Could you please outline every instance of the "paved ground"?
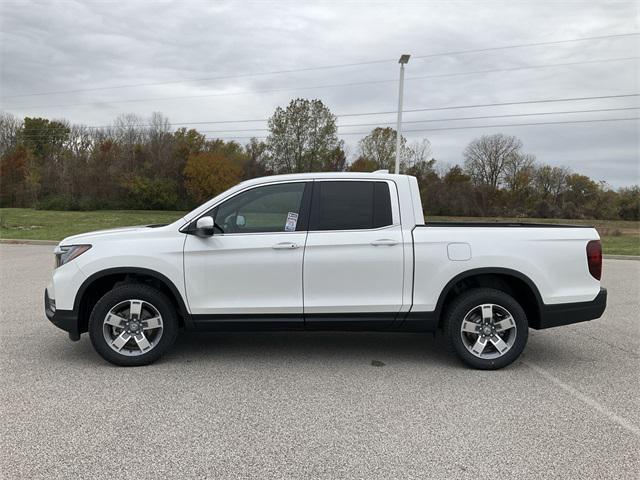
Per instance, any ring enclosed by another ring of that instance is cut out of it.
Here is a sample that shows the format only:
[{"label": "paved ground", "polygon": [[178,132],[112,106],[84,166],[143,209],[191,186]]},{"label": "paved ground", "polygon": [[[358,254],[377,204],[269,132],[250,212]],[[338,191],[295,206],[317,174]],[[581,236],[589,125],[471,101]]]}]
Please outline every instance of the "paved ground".
[{"label": "paved ground", "polygon": [[[493,478],[636,478],[640,467],[640,261],[606,260],[604,282],[610,293],[609,307],[603,320],[547,331],[532,331],[524,356],[512,366],[496,373],[466,370],[431,336],[395,334],[267,334],[183,335],[170,355],[153,366],[134,369],[113,368],[93,353],[88,337],[74,344],[43,317],[42,294],[53,261],[50,246],[0,245],[1,279],[0,298],[0,477],[8,479],[135,478]],[[370,365],[374,359],[385,363],[382,368]]]}]

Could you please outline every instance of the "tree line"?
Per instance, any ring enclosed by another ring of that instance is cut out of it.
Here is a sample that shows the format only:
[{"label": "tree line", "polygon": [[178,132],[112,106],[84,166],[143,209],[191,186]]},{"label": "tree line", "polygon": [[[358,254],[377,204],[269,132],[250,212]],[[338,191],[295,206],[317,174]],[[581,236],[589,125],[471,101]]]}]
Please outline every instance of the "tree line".
[{"label": "tree line", "polygon": [[[0,205],[6,207],[27,207],[62,210],[139,209],[188,210],[243,180],[273,174],[325,171],[356,171],[393,170],[396,151],[396,131],[388,127],[376,127],[359,141],[355,154],[348,155],[343,141],[338,138],[336,118],[320,100],[294,99],[286,108],[278,107],[268,122],[268,136],[263,140],[252,138],[246,143],[208,138],[196,129],[173,128],[165,116],[156,112],[148,119],[129,114],[120,116],[108,127],[89,127],[60,120],[27,117],[21,120],[7,113],[0,114]],[[537,162],[534,155],[526,153],[519,138],[498,133],[474,139],[465,149],[460,164],[445,167],[432,158],[428,139],[410,143],[402,136],[400,144],[401,172],[416,176],[420,186],[426,215],[584,218],[638,220],[640,216],[640,186],[615,190],[584,175]]]}]

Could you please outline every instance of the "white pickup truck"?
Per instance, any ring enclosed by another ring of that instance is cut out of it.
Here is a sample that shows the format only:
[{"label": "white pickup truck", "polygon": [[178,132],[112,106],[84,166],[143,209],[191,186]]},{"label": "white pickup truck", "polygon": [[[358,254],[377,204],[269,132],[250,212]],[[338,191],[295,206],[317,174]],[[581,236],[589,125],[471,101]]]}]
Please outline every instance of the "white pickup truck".
[{"label": "white pickup truck", "polygon": [[607,293],[600,285],[602,260],[599,236],[594,228],[545,224],[479,223],[425,223],[416,178],[375,172],[299,174],[259,178],[240,183],[169,225],[152,225],[101,231],[68,237],[55,248],[56,267],[45,293],[45,315],[75,341],[87,331],[97,352],[111,363],[127,366],[148,364],[161,356],[173,343],[179,330],[347,330],[409,332],[443,331],[452,350],[470,366],[483,369],[502,368],[515,360],[525,348],[529,328],[543,329],[599,318],[605,310]]}]

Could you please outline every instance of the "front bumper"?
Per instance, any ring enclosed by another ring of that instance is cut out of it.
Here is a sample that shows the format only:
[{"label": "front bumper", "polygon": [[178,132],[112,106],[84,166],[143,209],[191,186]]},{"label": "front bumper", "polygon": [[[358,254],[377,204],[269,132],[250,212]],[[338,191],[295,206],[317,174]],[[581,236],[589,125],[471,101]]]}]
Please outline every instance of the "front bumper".
[{"label": "front bumper", "polygon": [[78,320],[77,314],[73,311],[67,310],[59,310],[55,308],[55,301],[49,298],[48,290],[45,289],[44,297],[45,313],[48,319],[57,327],[67,332],[68,332],[70,340],[76,341],[80,339]]},{"label": "front bumper", "polygon": [[539,325],[533,328],[542,329],[571,324],[596,319],[602,316],[606,308],[607,296],[607,290],[602,287],[594,300],[585,302],[550,305],[542,305]]}]

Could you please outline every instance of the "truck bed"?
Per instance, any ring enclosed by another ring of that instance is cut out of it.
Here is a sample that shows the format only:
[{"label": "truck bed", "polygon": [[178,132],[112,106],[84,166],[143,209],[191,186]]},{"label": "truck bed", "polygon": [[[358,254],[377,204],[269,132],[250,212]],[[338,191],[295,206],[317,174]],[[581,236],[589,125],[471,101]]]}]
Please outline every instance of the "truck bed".
[{"label": "truck bed", "polygon": [[428,222],[417,226],[412,230],[414,267],[413,310],[431,311],[435,309],[437,299],[449,281],[469,272],[503,274],[511,273],[535,285],[544,304],[556,304],[592,301],[600,292],[600,282],[589,273],[586,250],[587,242],[600,239],[595,228],[586,226],[511,222]]},{"label": "truck bed", "polygon": [[416,227],[502,227],[525,228],[595,228],[592,226],[586,225],[566,224],[544,223],[511,222],[475,222],[473,221],[467,222],[430,221],[422,225],[416,225]]}]

